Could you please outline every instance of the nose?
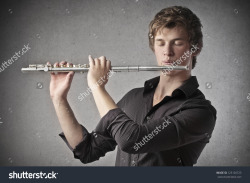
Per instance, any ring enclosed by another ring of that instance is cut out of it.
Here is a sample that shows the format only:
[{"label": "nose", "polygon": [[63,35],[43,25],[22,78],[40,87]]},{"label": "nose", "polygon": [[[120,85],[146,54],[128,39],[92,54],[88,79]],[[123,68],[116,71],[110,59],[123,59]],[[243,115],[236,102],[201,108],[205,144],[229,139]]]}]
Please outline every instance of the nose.
[{"label": "nose", "polygon": [[166,44],[163,49],[163,52],[164,56],[173,56],[174,54],[172,46],[170,44]]}]

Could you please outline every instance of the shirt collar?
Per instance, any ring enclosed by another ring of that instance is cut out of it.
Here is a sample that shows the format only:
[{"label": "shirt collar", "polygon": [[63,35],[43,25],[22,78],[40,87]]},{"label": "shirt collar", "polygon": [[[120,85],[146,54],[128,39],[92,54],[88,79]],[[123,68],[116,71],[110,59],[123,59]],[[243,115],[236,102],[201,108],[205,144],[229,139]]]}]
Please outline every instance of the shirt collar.
[{"label": "shirt collar", "polygon": [[[191,76],[190,78],[185,81],[182,85],[173,91],[172,96],[177,96],[183,94],[184,94],[186,98],[188,98],[196,91],[199,86],[196,76]],[[144,89],[143,96],[144,96],[148,93],[156,88],[159,82],[160,78],[160,76],[157,76],[157,77],[150,79],[146,81],[145,81],[144,85]]]}]

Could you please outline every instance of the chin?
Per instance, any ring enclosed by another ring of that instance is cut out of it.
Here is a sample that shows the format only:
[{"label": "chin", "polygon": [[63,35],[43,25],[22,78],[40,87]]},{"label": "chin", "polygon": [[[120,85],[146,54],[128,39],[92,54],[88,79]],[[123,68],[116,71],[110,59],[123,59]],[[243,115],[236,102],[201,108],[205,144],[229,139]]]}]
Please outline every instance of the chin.
[{"label": "chin", "polygon": [[163,72],[165,71],[161,71],[161,75],[165,76],[169,76],[174,75],[173,72],[173,71],[168,72],[170,71]]}]

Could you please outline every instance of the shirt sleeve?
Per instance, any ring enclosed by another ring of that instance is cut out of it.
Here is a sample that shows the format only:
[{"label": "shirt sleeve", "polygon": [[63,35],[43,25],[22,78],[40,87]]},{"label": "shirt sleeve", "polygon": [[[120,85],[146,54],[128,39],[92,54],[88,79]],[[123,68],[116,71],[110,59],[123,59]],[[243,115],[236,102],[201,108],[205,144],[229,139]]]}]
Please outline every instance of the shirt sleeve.
[{"label": "shirt sleeve", "polygon": [[[74,155],[74,158],[79,159],[84,164],[92,162],[97,160],[101,157],[105,156],[106,153],[115,149],[117,144],[116,142],[110,135],[102,124],[103,123],[98,123],[98,124],[95,129],[95,130],[90,133],[88,132],[86,128],[81,125],[83,134],[83,140],[73,149],[69,144],[63,132],[58,135],[62,138]],[[125,97],[129,94],[126,94],[117,104],[120,108],[124,105]],[[107,114],[102,118],[108,118]]]},{"label": "shirt sleeve", "polygon": [[154,152],[168,150],[175,148],[198,141],[203,140],[207,141],[211,136],[212,132],[214,128],[216,118],[211,110],[209,106],[200,104],[198,105],[188,105],[184,106],[175,114],[171,116],[165,116],[162,118],[155,120],[148,121],[143,124],[140,122],[136,122],[130,119],[120,108],[112,109],[103,117],[98,125],[99,125],[106,129],[110,136],[114,138],[119,147],[125,152],[135,154],[139,153]]},{"label": "shirt sleeve", "polygon": [[73,149],[69,144],[63,132],[58,135],[62,138],[73,153],[74,154],[74,158],[79,159],[84,164],[92,162],[97,160],[101,157],[105,156],[106,153],[114,150],[117,144],[116,143],[113,138],[108,135],[109,134],[103,134],[106,132],[98,131],[97,127],[93,132],[89,133],[86,128],[81,125],[83,133],[83,140]]}]

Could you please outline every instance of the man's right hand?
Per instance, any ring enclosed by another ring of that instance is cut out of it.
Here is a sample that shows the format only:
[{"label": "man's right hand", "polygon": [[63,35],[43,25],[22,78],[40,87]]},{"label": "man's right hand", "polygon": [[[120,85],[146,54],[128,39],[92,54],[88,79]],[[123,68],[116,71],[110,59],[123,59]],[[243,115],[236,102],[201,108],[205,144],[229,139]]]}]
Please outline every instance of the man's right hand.
[{"label": "man's right hand", "polygon": [[[73,79],[74,73],[75,72],[71,71],[69,72],[58,72],[57,74],[55,73],[51,73],[50,90],[50,95],[52,100],[55,99],[67,99],[67,95],[71,85]],[[57,61],[54,65],[54,67],[62,65],[70,64],[72,63],[68,63],[65,61],[63,61],[59,64]],[[49,64],[49,63],[50,62],[46,63]]]},{"label": "man's right hand", "polygon": [[[69,72],[65,72],[51,73],[50,91],[50,95],[55,108],[56,113],[60,124],[66,138],[70,146],[74,149],[83,139],[83,134],[81,125],[80,125],[75,117],[73,112],[67,100],[67,95],[71,85],[73,79],[74,73],[73,71]],[[70,64],[65,61],[63,61],[59,64],[57,61],[54,65],[54,67],[61,65]]]}]

